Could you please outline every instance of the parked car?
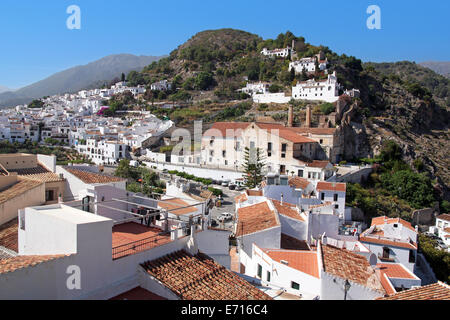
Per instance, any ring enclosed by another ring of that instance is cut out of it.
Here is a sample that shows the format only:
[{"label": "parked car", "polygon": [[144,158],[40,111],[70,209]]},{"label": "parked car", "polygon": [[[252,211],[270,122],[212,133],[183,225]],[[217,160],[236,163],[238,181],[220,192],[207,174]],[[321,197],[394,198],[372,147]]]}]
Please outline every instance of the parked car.
[{"label": "parked car", "polygon": [[224,222],[232,220],[233,215],[230,213],[221,213],[221,214],[218,219],[220,223],[221,222]]},{"label": "parked car", "polygon": [[236,190],[237,186],[234,184],[230,184],[229,186],[229,190]]},{"label": "parked car", "polygon": [[222,182],[222,186],[224,187],[228,187],[230,183],[230,180],[226,180]]},{"label": "parked car", "polygon": [[218,226],[218,224],[216,220],[212,219],[211,222],[211,226],[214,227]]}]

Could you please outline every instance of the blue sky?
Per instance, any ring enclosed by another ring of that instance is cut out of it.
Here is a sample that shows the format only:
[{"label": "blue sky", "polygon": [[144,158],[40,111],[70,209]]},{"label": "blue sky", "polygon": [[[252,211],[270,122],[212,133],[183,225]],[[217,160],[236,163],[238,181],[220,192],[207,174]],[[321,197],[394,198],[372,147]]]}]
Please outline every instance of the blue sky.
[{"label": "blue sky", "polygon": [[[265,39],[275,37],[280,33],[289,30],[295,34],[304,36],[308,42],[316,45],[323,44],[337,52],[355,56],[365,61],[377,62],[407,60],[419,62],[430,60],[450,61],[450,1],[446,0],[346,0],[342,1],[330,0],[313,1],[299,0],[292,1],[244,0],[173,0],[165,1],[143,0],[47,0],[43,1],[23,0],[0,0],[0,84],[12,88],[19,88],[76,65],[85,64],[111,54],[126,53],[141,55],[166,55],[199,31],[229,27],[256,33]],[[367,15],[366,10],[369,5],[378,5],[381,9],[382,30],[369,30],[366,26]],[[81,30],[70,30],[66,28],[67,7],[74,4],[81,8]]]}]

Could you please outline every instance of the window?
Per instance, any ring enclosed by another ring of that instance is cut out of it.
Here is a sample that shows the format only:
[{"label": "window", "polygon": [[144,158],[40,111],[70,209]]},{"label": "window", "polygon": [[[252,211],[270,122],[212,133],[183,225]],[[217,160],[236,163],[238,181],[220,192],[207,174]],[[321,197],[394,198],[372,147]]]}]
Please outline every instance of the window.
[{"label": "window", "polygon": [[222,155],[225,159],[226,155],[226,151],[224,149],[222,152]]},{"label": "window", "polygon": [[393,227],[396,228],[398,227],[398,224],[394,224]]},{"label": "window", "polygon": [[268,144],[268,151],[272,151],[272,144],[270,141]]},{"label": "window", "polygon": [[301,289],[300,288],[300,285],[297,283],[293,281],[291,281],[291,288],[297,290]]},{"label": "window", "polygon": [[334,202],[337,202],[338,200],[338,194],[334,194]]},{"label": "window", "polygon": [[271,280],[271,274],[268,270],[267,272],[267,282],[270,282]]},{"label": "window", "polygon": [[323,201],[325,197],[325,195],[322,191],[321,196],[321,200]]},{"label": "window", "polygon": [[258,263],[257,270],[257,276],[260,278],[262,278],[262,266],[259,264]]},{"label": "window", "polygon": [[305,170],[298,170],[298,175],[299,177],[303,177],[304,171]]},{"label": "window", "polygon": [[335,209],[339,209],[339,205],[336,204],[335,207]]},{"label": "window", "polygon": [[282,152],[286,152],[287,148],[287,144],[282,144]]},{"label": "window", "polygon": [[409,250],[409,263],[415,263],[416,257],[416,252],[413,250]]},{"label": "window", "polygon": [[390,253],[390,249],[387,247],[383,247],[383,258],[388,259],[389,259]]},{"label": "window", "polygon": [[52,201],[56,200],[54,198],[54,190],[47,190],[45,191],[46,197],[46,201]]}]

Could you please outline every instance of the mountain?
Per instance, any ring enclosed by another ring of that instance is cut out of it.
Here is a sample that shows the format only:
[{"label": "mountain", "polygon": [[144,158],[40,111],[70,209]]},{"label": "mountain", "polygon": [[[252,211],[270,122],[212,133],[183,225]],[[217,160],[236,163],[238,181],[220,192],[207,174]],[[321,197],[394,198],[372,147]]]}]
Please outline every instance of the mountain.
[{"label": "mountain", "polygon": [[0,84],[0,93],[7,92],[11,91],[11,89],[7,88],[8,87],[2,86]]},{"label": "mountain", "polygon": [[434,71],[439,74],[444,76],[448,78],[450,78],[450,62],[442,62],[431,61],[427,62],[423,62],[419,64],[422,66],[428,68]]},{"label": "mountain", "polygon": [[90,63],[86,65],[78,66],[59,72],[45,79],[13,92],[4,92],[0,94],[0,106],[14,106],[18,104],[30,102],[33,99],[56,94],[61,94],[70,92],[74,92],[91,87],[98,84],[102,84],[106,81],[110,81],[114,78],[120,77],[122,73],[126,74],[134,70],[139,71],[151,63],[160,59],[162,57],[146,56],[137,56],[129,54],[121,54],[117,55],[111,55]]}]

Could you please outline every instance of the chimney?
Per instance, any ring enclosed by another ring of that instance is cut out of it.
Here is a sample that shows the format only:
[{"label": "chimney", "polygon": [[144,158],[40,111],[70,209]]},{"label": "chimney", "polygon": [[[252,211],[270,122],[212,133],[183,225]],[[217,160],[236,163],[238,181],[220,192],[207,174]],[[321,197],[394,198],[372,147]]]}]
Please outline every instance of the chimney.
[{"label": "chimney", "polygon": [[293,111],[293,106],[289,106],[288,117],[288,125],[286,126],[290,127],[293,127],[293,120],[294,116]]},{"label": "chimney", "polygon": [[281,202],[280,200],[281,204],[282,206],[284,201],[284,196],[282,192],[281,195]]},{"label": "chimney", "polygon": [[311,118],[312,114],[311,112],[311,108],[309,105],[306,110],[306,122],[305,127],[307,128],[311,128]]}]

